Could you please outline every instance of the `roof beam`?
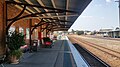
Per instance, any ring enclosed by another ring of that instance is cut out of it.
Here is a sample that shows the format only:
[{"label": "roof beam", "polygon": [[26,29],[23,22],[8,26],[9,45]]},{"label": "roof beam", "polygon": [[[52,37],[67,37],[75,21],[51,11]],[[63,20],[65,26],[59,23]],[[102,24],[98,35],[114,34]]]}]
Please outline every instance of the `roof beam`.
[{"label": "roof beam", "polygon": [[[56,8],[54,0],[51,0],[53,7]],[[58,13],[56,13],[56,14],[59,20],[61,18],[58,17]]]},{"label": "roof beam", "polygon": [[37,17],[28,17],[31,18],[49,18],[54,17],[52,18],[59,17],[67,17],[65,16],[69,17],[76,16],[80,16],[77,14],[73,14],[75,15],[65,15],[53,16],[49,16],[39,17],[35,16]]},{"label": "roof beam", "polygon": [[[80,16],[77,14],[73,15],[62,15],[56,16],[52,16],[53,18],[58,17],[66,17],[66,16],[70,17],[75,16]],[[40,19],[45,18],[51,18],[51,16],[37,17],[38,16],[34,17],[28,17],[31,18],[39,18],[37,19],[42,18]]]},{"label": "roof beam", "polygon": [[[69,0],[66,0],[66,10],[68,10],[69,4]],[[69,17],[65,16],[65,20],[69,19],[67,18]],[[68,13],[69,12],[66,12],[66,16]],[[64,23],[67,24],[67,22]]]},{"label": "roof beam", "polygon": [[[30,12],[35,13],[35,12],[30,9],[31,8],[26,7],[26,10],[27,8]],[[20,3],[20,1],[18,0],[16,0],[14,1]]]},{"label": "roof beam", "polygon": [[[25,0],[28,4],[32,4],[33,6],[33,3],[29,0]],[[34,7],[33,7],[37,12],[41,12],[38,8]],[[44,18],[44,16],[46,15],[42,14]],[[38,15],[37,15],[37,16],[41,17]]]},{"label": "roof beam", "polygon": [[45,19],[56,20],[62,22],[70,22],[72,21],[62,20],[57,19],[47,18],[42,18]]},{"label": "roof beam", "polygon": [[[25,0],[28,4],[32,4],[33,6],[33,3],[29,0]],[[41,12],[38,8],[34,7],[33,7],[36,11]]]},{"label": "roof beam", "polygon": [[[45,6],[41,0],[37,0],[40,5],[45,7]],[[47,12],[49,11],[47,9],[43,9]],[[48,14],[46,15],[51,16],[51,14]]]},{"label": "roof beam", "polygon": [[[40,5],[45,7],[45,6],[41,0],[37,0]],[[43,9],[47,12],[49,11],[47,9]],[[51,14],[49,13],[46,15],[51,16]],[[50,20],[49,19],[49,21],[50,21]]]},{"label": "roof beam", "polygon": [[[61,9],[49,7],[37,5],[34,5],[22,3],[13,1],[6,1],[6,3],[10,4],[8,3],[19,5],[24,5],[28,6],[41,8],[46,9],[54,10],[58,10],[62,12],[68,12],[78,14],[78,12],[69,10]],[[38,0],[38,1],[39,1],[40,0]]]},{"label": "roof beam", "polygon": [[[68,10],[69,4],[69,0],[67,0],[66,5],[66,10]],[[65,18],[65,20],[67,20],[67,16]],[[67,13],[66,11],[66,16],[67,14]]]},{"label": "roof beam", "polygon": [[55,28],[52,30],[57,31],[63,30],[61,31],[66,30],[66,32],[69,28]]},{"label": "roof beam", "polygon": [[[65,15],[53,16],[49,16],[39,17],[42,18],[49,18],[54,17],[52,18],[59,17],[67,17],[76,16],[80,16],[77,14],[73,14],[75,15]],[[35,18],[35,17],[34,16],[34,18]]]}]

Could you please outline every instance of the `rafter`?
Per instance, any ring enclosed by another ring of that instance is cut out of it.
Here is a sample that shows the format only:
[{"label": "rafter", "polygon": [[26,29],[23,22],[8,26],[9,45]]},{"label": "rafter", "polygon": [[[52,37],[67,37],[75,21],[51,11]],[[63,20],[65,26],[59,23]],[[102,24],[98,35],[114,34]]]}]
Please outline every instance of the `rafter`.
[{"label": "rafter", "polygon": [[20,5],[24,5],[34,7],[46,9],[55,10],[64,12],[68,12],[78,14],[78,12],[69,10],[62,9],[50,7],[42,6],[38,5],[34,5],[22,3],[17,2],[13,1],[4,1],[8,4],[13,4]]},{"label": "rafter", "polygon": [[[37,0],[40,5],[45,7],[45,6],[41,0]],[[49,11],[47,9],[43,9],[47,12]],[[46,15],[51,16],[51,14],[48,14]]]},{"label": "rafter", "polygon": [[[66,10],[68,10],[69,4],[69,0],[65,0],[67,1],[66,4]],[[67,20],[67,16],[64,18]],[[66,14],[67,15],[67,11]]]},{"label": "rafter", "polygon": [[[56,8],[54,0],[51,0],[53,7]],[[56,13],[56,14],[58,18],[59,19],[60,19],[58,15],[58,13]]]},{"label": "rafter", "polygon": [[[26,7],[26,9],[33,13],[36,13],[29,8],[29,7]],[[29,4],[33,4],[32,5],[34,4],[28,0],[24,0]],[[41,12],[38,8],[34,7],[33,8],[39,12]],[[21,2],[19,0],[15,0],[17,2]],[[46,16],[44,14],[41,15]],[[36,16],[41,17],[39,15]],[[37,19],[41,20],[38,18],[37,18]],[[29,12],[29,14],[30,14],[30,13]]]},{"label": "rafter", "polygon": [[[33,6],[33,3],[29,0],[25,0],[28,4],[32,4]],[[38,8],[34,7],[32,8],[34,9],[38,12],[41,12]],[[41,15],[46,16],[44,14]]]},{"label": "rafter", "polygon": [[[54,17],[52,18],[59,17],[67,17],[65,16],[70,17],[74,16],[73,17],[75,16],[80,16],[77,14],[73,14],[75,15],[65,15],[53,16],[49,16],[39,17],[40,18],[49,18]],[[35,17],[28,17],[31,18],[38,18],[37,16]]]},{"label": "rafter", "polygon": [[[65,15],[53,16],[49,16],[39,17],[42,18],[49,18],[54,17],[52,18],[59,17],[69,17],[74,16],[72,17],[76,16],[80,16],[77,14],[73,14],[75,15]],[[34,18],[35,18],[35,17],[34,16]]]},{"label": "rafter", "polygon": [[[28,4],[32,4],[33,6],[33,3],[29,0],[25,0]],[[33,7],[36,11],[41,12],[38,8],[34,7]]]},{"label": "rafter", "polygon": [[[35,12],[30,9],[31,8],[26,7],[26,10],[27,8],[30,12],[35,13]],[[21,2],[18,0],[14,0],[19,3]]]},{"label": "rafter", "polygon": [[[36,13],[29,8],[29,7],[26,7],[26,9],[33,13]],[[17,2],[21,2],[19,0],[15,0]],[[41,19],[36,18],[39,20]],[[29,14],[30,14],[30,13],[29,12]]]},{"label": "rafter", "polygon": [[50,18],[44,18],[42,19],[47,19],[54,20],[62,22],[69,22],[73,23],[73,22],[65,20],[54,19]]},{"label": "rafter", "polygon": [[[41,6],[45,6],[42,2],[41,0],[37,0],[38,2]],[[51,14],[46,14],[49,16],[51,16]],[[47,11],[49,10],[45,9],[43,10]],[[50,21],[50,20],[49,19],[49,21]]]}]

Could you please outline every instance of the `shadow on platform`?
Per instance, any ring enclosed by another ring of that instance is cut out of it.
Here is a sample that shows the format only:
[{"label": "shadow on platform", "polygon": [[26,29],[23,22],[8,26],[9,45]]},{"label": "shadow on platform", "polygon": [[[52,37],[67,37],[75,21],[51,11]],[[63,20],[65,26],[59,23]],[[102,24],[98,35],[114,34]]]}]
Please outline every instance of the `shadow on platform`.
[{"label": "shadow on platform", "polygon": [[5,64],[4,63],[5,67],[76,67],[76,65],[71,52],[70,48],[69,48],[67,40],[58,40],[53,44],[55,45],[51,48],[38,48],[40,49],[36,52],[30,53],[24,53],[24,54],[22,58],[21,56],[20,63],[15,65],[11,64]]}]

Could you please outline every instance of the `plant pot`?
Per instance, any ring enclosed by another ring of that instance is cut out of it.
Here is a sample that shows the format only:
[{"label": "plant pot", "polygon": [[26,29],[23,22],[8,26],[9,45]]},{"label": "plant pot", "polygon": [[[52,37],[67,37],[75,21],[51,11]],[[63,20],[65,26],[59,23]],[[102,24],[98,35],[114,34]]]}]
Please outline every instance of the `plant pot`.
[{"label": "plant pot", "polygon": [[9,55],[10,59],[9,59],[12,64],[18,64],[20,62],[16,61],[22,56],[22,51],[20,49],[21,46],[25,45],[24,35],[21,33],[19,33],[15,31],[16,32],[10,32],[10,35],[7,35],[7,46],[9,49]]},{"label": "plant pot", "polygon": [[19,49],[17,50],[10,51],[10,62],[13,64],[18,64],[19,62],[19,60],[22,55],[22,51]]},{"label": "plant pot", "polygon": [[19,63],[17,57],[18,56],[12,55],[10,58],[10,59],[11,64],[18,64]]}]

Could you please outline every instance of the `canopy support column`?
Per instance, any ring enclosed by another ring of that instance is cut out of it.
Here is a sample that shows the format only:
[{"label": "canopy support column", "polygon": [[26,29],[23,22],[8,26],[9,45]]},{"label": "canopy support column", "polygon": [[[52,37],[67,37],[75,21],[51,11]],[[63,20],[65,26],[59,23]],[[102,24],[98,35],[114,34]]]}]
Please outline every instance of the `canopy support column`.
[{"label": "canopy support column", "polygon": [[32,19],[29,19],[29,30],[30,28],[29,33],[30,33],[29,37],[30,37],[29,41],[30,45],[29,44],[30,48],[30,52],[32,52],[32,36],[31,38],[32,34],[31,29],[32,23]]}]

